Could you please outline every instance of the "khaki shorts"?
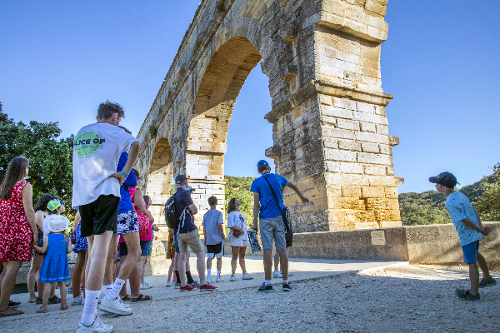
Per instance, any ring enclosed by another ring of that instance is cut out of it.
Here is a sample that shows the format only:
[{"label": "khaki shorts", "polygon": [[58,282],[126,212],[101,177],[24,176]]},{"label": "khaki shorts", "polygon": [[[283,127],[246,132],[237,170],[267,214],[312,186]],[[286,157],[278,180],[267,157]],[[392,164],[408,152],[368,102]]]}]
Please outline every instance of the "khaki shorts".
[{"label": "khaki shorts", "polygon": [[178,246],[179,244],[179,251],[180,253],[185,252],[189,252],[188,245],[195,254],[204,251],[204,248],[199,238],[199,235],[198,230],[194,230],[186,233],[179,233]]},{"label": "khaki shorts", "polygon": [[274,237],[276,249],[277,251],[281,251],[286,250],[285,232],[285,228],[282,216],[275,217],[259,220],[259,227],[261,236],[262,246],[262,250],[272,250],[272,241]]}]

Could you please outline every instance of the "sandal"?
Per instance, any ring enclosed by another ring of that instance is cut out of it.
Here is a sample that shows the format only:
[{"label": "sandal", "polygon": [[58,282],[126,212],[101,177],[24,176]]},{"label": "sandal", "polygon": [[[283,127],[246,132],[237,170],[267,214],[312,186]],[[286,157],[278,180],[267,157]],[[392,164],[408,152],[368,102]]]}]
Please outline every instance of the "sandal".
[{"label": "sandal", "polygon": [[135,302],[144,301],[152,300],[152,296],[148,295],[144,295],[143,294],[139,295],[137,298],[133,298],[132,297],[131,302]]},{"label": "sandal", "polygon": [[36,303],[38,298],[36,296],[34,297],[29,297],[28,302],[29,303]]},{"label": "sandal", "polygon": [[55,295],[53,297],[48,299],[48,304],[57,304],[61,303],[61,299],[59,298]]},{"label": "sandal", "polygon": [[8,306],[13,308],[18,306],[22,303],[20,302],[16,302],[9,300],[8,302]]},{"label": "sandal", "polygon": [[61,302],[61,310],[67,310],[68,309],[68,305],[66,304],[62,304]]},{"label": "sandal", "polygon": [[43,307],[40,307],[40,309],[35,311],[37,312],[35,313],[47,313],[48,311],[48,309],[47,308],[43,309]]},{"label": "sandal", "polygon": [[[5,308],[7,309],[1,310],[0,311],[0,317],[5,317],[9,316],[18,315],[24,314],[24,312],[19,310],[14,309],[10,307]],[[10,310],[12,311],[9,313],[6,312]]]},{"label": "sandal", "polygon": [[122,301],[127,301],[131,300],[130,294],[129,296],[128,294],[122,297],[120,297]]}]

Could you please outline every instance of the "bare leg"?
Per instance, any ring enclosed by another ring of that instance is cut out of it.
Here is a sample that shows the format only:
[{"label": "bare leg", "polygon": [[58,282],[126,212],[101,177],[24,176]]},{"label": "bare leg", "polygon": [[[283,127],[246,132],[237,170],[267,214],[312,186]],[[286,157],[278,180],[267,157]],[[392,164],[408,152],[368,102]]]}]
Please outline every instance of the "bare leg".
[{"label": "bare leg", "polygon": [[274,270],[277,271],[279,270],[279,262],[280,262],[279,258],[279,254],[277,251],[274,257]]},{"label": "bare leg", "polygon": [[81,291],[80,288],[82,281],[82,273],[85,267],[85,263],[86,255],[87,251],[80,251],[77,255],[77,257],[75,265],[72,274],[71,278],[72,290],[73,298],[75,298],[81,295]]},{"label": "bare leg", "polygon": [[197,268],[198,274],[200,278],[200,285],[202,286],[206,284],[205,267],[205,252],[203,251],[201,251],[196,254],[197,256]]},{"label": "bare leg", "polygon": [[48,300],[50,292],[52,288],[52,284],[56,284],[54,283],[44,283],[44,289],[42,301],[42,305],[40,309],[41,310],[47,310]]},{"label": "bare leg", "polygon": [[141,278],[140,282],[143,283],[144,283],[144,279],[146,266],[148,258],[147,256],[142,256],[143,261],[142,265]]},{"label": "bare leg", "polygon": [[132,233],[124,234],[123,237],[127,246],[127,255],[124,260],[121,260],[123,257],[120,258],[121,266],[117,278],[123,280],[127,280],[130,274],[134,268],[139,259],[140,259],[141,253],[139,234],[137,231]]},{"label": "bare leg", "polygon": [[140,296],[141,295],[140,286],[140,281],[143,263],[143,261],[139,259],[136,264],[131,273],[130,274],[129,279],[131,294],[131,298],[136,298]]},{"label": "bare leg", "polygon": [[264,250],[263,261],[265,273],[265,280],[271,280],[272,278],[272,250]]},{"label": "bare leg", "polygon": [[287,281],[288,279],[288,255],[286,250],[281,250],[283,251],[277,251],[280,257],[280,261],[282,272],[283,281]]},{"label": "bare leg", "polygon": [[232,253],[231,264],[232,274],[234,275],[236,271],[238,255],[239,253],[239,247],[232,246]]},{"label": "bare leg", "polygon": [[[34,285],[37,281],[37,276],[43,262],[44,255],[39,254],[38,253],[32,258],[30,270],[27,277],[27,286],[29,294],[29,297],[32,298],[36,299],[36,295],[34,289]],[[40,296],[44,293],[41,290],[42,286],[38,283],[38,293]]]},{"label": "bare leg", "polygon": [[469,274],[470,282],[471,286],[469,291],[471,295],[476,295],[478,292],[479,278],[478,265],[476,264],[468,264],[469,268]]},{"label": "bare leg", "polygon": [[3,263],[4,269],[0,283],[1,292],[0,299],[0,310],[4,310],[8,308],[8,302],[13,291],[15,284],[18,272],[22,265],[23,261],[7,261]]},{"label": "bare leg", "polygon": [[[63,281],[59,282],[58,281],[59,290],[60,288],[61,302],[61,309],[66,309],[67,307],[67,292],[66,283]],[[77,288],[79,290],[80,288],[79,284]]]},{"label": "bare leg", "polygon": [[103,233],[104,234],[87,237],[89,248],[88,253],[89,253],[87,265],[86,270],[86,286],[88,290],[96,291],[102,289],[103,280],[105,269],[108,249],[112,234],[112,231],[107,231]]},{"label": "bare leg", "polygon": [[167,279],[167,281],[171,281],[172,280],[172,276],[175,266],[175,257],[174,255],[174,259],[171,259],[171,263],[169,269]]},{"label": "bare leg", "polygon": [[245,264],[246,247],[240,247],[239,250],[239,262],[242,272],[245,273],[247,272]]},{"label": "bare leg", "polygon": [[205,268],[209,269],[212,269],[212,262],[213,258],[207,257],[207,262],[206,266],[208,266]]},{"label": "bare leg", "polygon": [[114,264],[114,260],[116,256],[119,238],[116,234],[112,234],[109,244],[108,248],[106,249],[107,253],[107,257],[105,265],[105,270],[103,282],[103,285],[109,285],[113,284],[114,280],[114,268],[115,268]]},{"label": "bare leg", "polygon": [[490,275],[488,266],[486,261],[484,257],[478,252],[477,258],[477,262],[482,272],[483,276],[483,278],[487,280],[488,279],[491,277]]},{"label": "bare leg", "polygon": [[183,287],[187,285],[186,268],[187,266],[186,261],[188,261],[189,257],[189,252],[183,252],[178,254],[177,268],[177,272],[178,270],[181,281],[181,287]]},{"label": "bare leg", "polygon": [[220,271],[222,270],[222,257],[218,257],[220,258],[217,258],[217,270]]}]

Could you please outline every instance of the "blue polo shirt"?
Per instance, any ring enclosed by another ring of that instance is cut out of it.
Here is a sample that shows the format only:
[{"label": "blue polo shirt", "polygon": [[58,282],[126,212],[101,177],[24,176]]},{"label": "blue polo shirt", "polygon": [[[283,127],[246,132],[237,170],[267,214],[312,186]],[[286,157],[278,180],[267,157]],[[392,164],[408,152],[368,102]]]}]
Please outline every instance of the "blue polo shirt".
[{"label": "blue polo shirt", "polygon": [[[288,183],[287,179],[277,174],[269,173],[270,174],[265,174],[253,181],[251,187],[250,191],[259,194],[260,207],[259,212],[259,219],[273,218],[274,217],[282,216],[281,209],[284,207],[283,202],[283,194],[282,190]],[[268,180],[277,196],[279,201],[277,204],[266,178]]]}]

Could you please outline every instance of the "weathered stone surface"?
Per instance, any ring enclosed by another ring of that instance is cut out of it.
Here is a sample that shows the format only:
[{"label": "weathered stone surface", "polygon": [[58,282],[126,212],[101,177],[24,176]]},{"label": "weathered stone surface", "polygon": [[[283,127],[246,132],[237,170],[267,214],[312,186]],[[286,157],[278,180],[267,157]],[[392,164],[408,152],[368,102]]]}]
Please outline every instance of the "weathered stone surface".
[{"label": "weathered stone surface", "polygon": [[[250,71],[261,61],[261,71],[269,78],[269,89],[272,100],[272,110],[264,117],[273,124],[273,146],[266,150],[266,156],[275,160],[276,171],[295,183],[313,202],[303,206],[289,189],[284,193],[285,203],[291,206],[292,218],[298,232],[345,230],[379,226],[383,224],[400,225],[397,203],[397,184],[392,166],[392,148],[398,141],[389,135],[385,107],[393,97],[384,93],[381,86],[380,45],[386,38],[388,29],[384,18],[387,0],[258,0],[225,0],[223,12],[217,9],[217,1],[203,0],[200,5],[138,135],[143,147],[136,167],[141,173],[141,186],[153,199],[151,210],[156,220],[163,224],[163,205],[170,195],[172,179],[176,174],[186,174],[195,191],[192,197],[199,208],[195,224],[200,225],[203,213],[208,209],[207,198],[212,195],[224,201],[224,156],[227,150],[226,137],[235,101]],[[150,129],[156,129],[157,136],[151,137]]]}]

